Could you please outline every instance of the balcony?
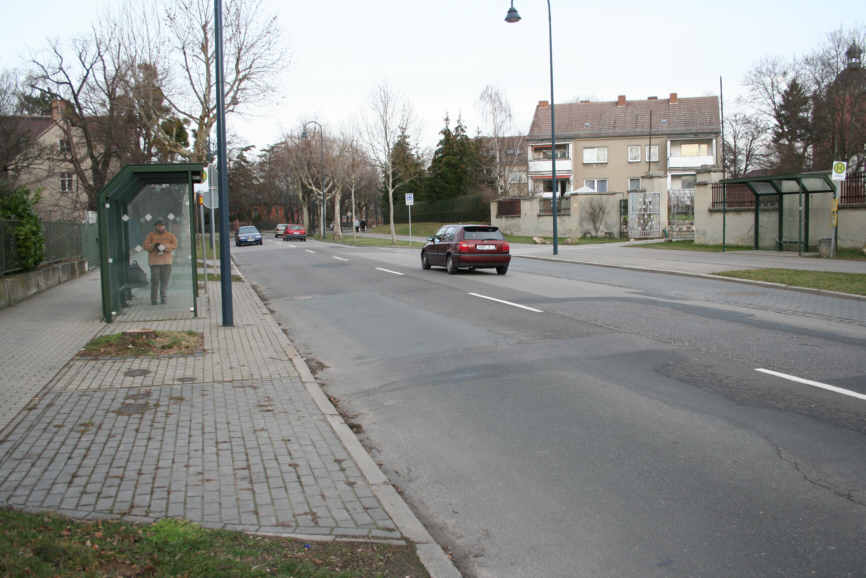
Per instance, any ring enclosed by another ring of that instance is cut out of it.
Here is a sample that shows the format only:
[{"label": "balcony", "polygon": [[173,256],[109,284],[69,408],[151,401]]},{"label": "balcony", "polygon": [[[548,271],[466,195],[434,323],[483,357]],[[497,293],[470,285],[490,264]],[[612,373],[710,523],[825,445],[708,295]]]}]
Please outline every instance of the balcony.
[{"label": "balcony", "polygon": [[671,156],[668,160],[668,167],[672,169],[688,169],[697,168],[705,166],[712,166],[715,164],[715,160],[713,156],[710,155],[706,156]]},{"label": "balcony", "polygon": [[[545,173],[550,174],[552,171],[552,160],[529,160],[529,173]],[[568,172],[572,171],[572,159],[557,159],[556,166],[557,164],[557,173]]]}]

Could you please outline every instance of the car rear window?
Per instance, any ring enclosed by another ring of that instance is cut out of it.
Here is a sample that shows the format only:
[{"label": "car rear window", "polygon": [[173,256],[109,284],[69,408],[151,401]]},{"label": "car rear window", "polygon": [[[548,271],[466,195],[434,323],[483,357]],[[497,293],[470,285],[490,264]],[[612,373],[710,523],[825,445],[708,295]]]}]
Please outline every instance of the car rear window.
[{"label": "car rear window", "polygon": [[240,227],[239,232],[242,233],[257,233],[258,231],[256,227],[252,226],[242,226],[244,227]]},{"label": "car rear window", "polygon": [[301,230],[304,228],[301,226],[297,225],[293,225],[288,228],[291,230]]},{"label": "car rear window", "polygon": [[497,228],[491,227],[476,227],[470,228],[468,227],[464,229],[464,240],[504,240],[502,233]]}]

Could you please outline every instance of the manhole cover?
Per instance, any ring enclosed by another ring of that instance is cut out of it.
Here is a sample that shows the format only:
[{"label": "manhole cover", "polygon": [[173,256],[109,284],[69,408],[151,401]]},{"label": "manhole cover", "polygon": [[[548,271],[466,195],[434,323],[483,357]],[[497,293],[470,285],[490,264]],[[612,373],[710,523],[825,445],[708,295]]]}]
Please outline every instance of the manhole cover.
[{"label": "manhole cover", "polygon": [[190,383],[196,381],[196,377],[181,377],[177,379],[177,382],[184,383]]},{"label": "manhole cover", "polygon": [[114,413],[121,416],[141,415],[151,408],[149,403],[145,402],[146,403],[125,403],[118,409],[113,412]]},{"label": "manhole cover", "polygon": [[125,372],[124,375],[128,377],[136,377],[145,376],[151,373],[151,370],[145,369],[132,369]]}]

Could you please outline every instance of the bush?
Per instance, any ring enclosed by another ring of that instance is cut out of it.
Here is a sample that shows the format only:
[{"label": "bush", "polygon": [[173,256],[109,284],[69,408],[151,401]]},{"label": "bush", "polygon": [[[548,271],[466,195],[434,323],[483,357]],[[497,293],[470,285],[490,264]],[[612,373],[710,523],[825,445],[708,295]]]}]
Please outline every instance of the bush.
[{"label": "bush", "polygon": [[0,190],[0,219],[17,221],[14,231],[14,249],[16,262],[25,270],[33,269],[42,261],[44,254],[45,241],[40,221],[34,210],[35,205],[39,199],[39,195],[23,187],[9,188],[4,185]]}]

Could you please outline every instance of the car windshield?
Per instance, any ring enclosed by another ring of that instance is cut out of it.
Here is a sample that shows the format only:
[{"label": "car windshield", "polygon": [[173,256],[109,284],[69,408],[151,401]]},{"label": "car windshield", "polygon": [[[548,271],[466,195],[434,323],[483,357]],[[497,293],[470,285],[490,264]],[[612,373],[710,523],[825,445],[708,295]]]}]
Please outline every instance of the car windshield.
[{"label": "car windshield", "polygon": [[496,227],[476,227],[470,228],[468,227],[464,229],[464,240],[503,240],[504,238],[501,232]]},{"label": "car windshield", "polygon": [[289,229],[294,230],[299,230],[303,229],[303,227],[298,225],[289,226]]},{"label": "car windshield", "polygon": [[258,231],[256,227],[252,226],[244,226],[239,228],[239,233],[243,234],[258,233]]}]

